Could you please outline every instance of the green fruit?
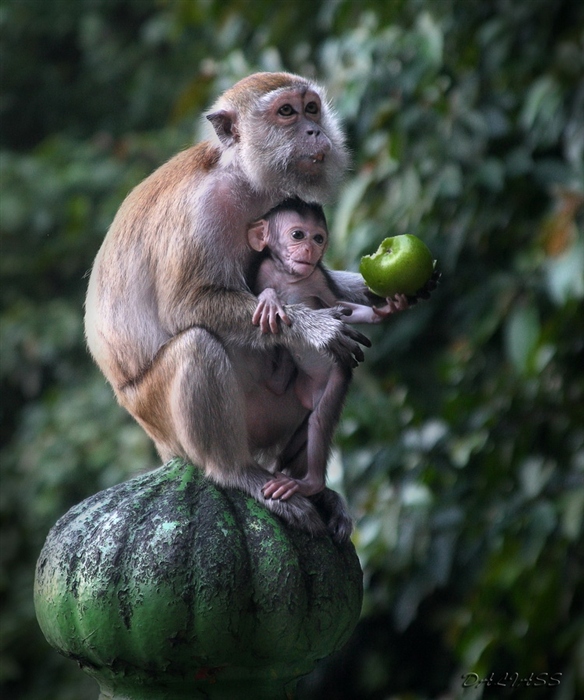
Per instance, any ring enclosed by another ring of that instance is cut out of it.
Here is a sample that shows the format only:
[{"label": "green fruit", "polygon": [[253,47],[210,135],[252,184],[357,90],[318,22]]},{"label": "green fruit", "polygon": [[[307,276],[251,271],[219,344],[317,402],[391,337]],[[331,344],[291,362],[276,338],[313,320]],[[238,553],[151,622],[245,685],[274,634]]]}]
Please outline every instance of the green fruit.
[{"label": "green fruit", "polygon": [[359,269],[369,289],[379,296],[384,297],[392,297],[397,294],[412,295],[421,289],[432,276],[434,268],[433,258],[431,252],[421,239],[413,235],[406,234],[387,238],[383,240],[375,254],[363,256]]}]

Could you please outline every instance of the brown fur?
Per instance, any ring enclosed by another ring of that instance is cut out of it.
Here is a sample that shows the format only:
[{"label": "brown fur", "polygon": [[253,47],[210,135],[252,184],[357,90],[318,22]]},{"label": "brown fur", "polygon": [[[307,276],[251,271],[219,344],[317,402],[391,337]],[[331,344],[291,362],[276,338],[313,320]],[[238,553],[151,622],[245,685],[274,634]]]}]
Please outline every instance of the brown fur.
[{"label": "brown fur", "polygon": [[[300,77],[278,73],[250,75],[221,96],[209,117],[217,133],[219,141],[201,143],[175,156],[135,188],[122,204],[94,262],[86,302],[86,336],[91,353],[113,387],[119,402],[133,415],[153,439],[163,459],[178,455],[203,467],[207,475],[218,484],[244,489],[291,523],[317,533],[323,525],[311,502],[297,495],[285,503],[264,500],[260,490],[271,475],[257,462],[263,458],[249,432],[259,414],[277,433],[287,420],[289,433],[294,433],[301,414],[292,390],[277,398],[265,387],[258,388],[248,376],[245,359],[248,353],[271,353],[276,343],[297,351],[306,347],[328,353],[344,366],[363,358],[358,343],[368,341],[347,327],[334,310],[312,311],[300,305],[288,309],[294,323],[277,337],[262,333],[250,323],[257,302],[244,281],[254,255],[247,243],[247,225],[290,194],[319,202],[332,194],[347,160],[340,130],[318,87]],[[275,109],[276,100],[293,102],[298,112],[287,124]],[[321,105],[321,113],[314,115],[314,105]]]}]

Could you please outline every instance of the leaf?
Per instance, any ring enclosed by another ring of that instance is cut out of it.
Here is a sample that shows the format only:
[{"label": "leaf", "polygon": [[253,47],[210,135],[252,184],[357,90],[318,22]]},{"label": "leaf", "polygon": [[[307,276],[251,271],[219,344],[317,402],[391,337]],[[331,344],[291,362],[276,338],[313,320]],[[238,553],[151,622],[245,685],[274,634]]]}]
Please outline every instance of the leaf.
[{"label": "leaf", "polygon": [[441,29],[430,13],[426,11],[419,16],[416,26],[422,40],[420,43],[420,50],[428,62],[434,65],[440,65],[443,59],[443,53],[444,37]]},{"label": "leaf", "polygon": [[561,522],[563,531],[567,538],[574,542],[581,538],[584,527],[584,485],[579,488],[564,494],[561,502],[562,512]]},{"label": "leaf", "polygon": [[545,264],[546,280],[550,295],[557,304],[564,305],[570,298],[579,299],[584,298],[584,241],[579,241],[565,252],[557,257],[547,259]]},{"label": "leaf", "polygon": [[536,308],[531,305],[518,305],[512,312],[507,320],[505,328],[505,345],[507,357],[518,372],[523,375],[527,375],[533,371],[534,357],[541,335],[539,316]]}]

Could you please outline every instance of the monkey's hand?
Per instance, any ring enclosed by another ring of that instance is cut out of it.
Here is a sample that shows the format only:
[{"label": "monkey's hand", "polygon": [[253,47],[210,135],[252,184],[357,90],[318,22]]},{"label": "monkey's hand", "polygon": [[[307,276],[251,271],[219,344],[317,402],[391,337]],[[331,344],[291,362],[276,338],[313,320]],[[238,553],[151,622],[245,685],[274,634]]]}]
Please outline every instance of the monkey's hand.
[{"label": "monkey's hand", "polygon": [[371,341],[366,336],[345,323],[348,317],[351,313],[350,309],[345,308],[341,305],[331,309],[324,309],[311,312],[314,314],[327,314],[330,320],[336,320],[337,324],[334,335],[329,338],[322,349],[329,352],[338,363],[343,366],[355,367],[364,360],[364,354],[361,345],[365,347],[371,347]]},{"label": "monkey's hand", "polygon": [[410,295],[406,296],[409,306],[414,306],[418,301],[429,299],[431,294],[437,287],[442,274],[436,267],[431,277],[422,288],[417,291],[414,295]]},{"label": "monkey's hand", "polygon": [[387,298],[385,306],[369,306],[347,302],[340,302],[339,306],[351,313],[344,319],[349,323],[365,323],[372,324],[379,323],[390,315],[409,308],[409,303],[405,295],[399,294],[392,298]]},{"label": "monkey's hand", "polygon": [[[249,321],[245,319],[243,328],[236,324],[241,320],[232,313],[230,317],[231,323],[221,328],[222,336],[226,338],[232,337],[234,343],[241,342],[241,338],[235,334],[235,330],[244,332],[249,340],[250,347],[266,348],[273,347],[275,343],[283,345],[289,349],[293,355],[308,347],[321,354],[328,354],[334,362],[343,367],[355,367],[365,359],[361,345],[370,348],[371,344],[368,338],[348,325],[344,321],[350,311],[341,307],[326,308],[314,310],[303,304],[288,304],[283,307],[285,322],[279,323],[280,315],[274,316],[274,322],[280,326],[277,335],[273,333],[268,319],[265,332],[259,333]],[[262,312],[258,303],[251,315],[255,325],[259,327]],[[246,329],[254,330],[253,334],[246,333]]]},{"label": "monkey's hand", "polygon": [[280,331],[279,320],[289,326],[293,323],[287,314],[274,289],[270,288],[265,288],[258,296],[258,304],[252,318],[253,325],[259,326],[263,334],[270,333],[276,334]]},{"label": "monkey's hand", "polygon": [[410,304],[406,295],[401,294],[397,294],[392,298],[386,298],[386,306],[377,307],[373,306],[372,309],[373,313],[377,316],[377,320],[380,321],[397,312],[405,310],[409,308]]},{"label": "monkey's hand", "polygon": [[365,305],[342,301],[338,305],[345,313],[343,320],[348,323],[377,323],[382,319],[375,315],[372,308]]}]

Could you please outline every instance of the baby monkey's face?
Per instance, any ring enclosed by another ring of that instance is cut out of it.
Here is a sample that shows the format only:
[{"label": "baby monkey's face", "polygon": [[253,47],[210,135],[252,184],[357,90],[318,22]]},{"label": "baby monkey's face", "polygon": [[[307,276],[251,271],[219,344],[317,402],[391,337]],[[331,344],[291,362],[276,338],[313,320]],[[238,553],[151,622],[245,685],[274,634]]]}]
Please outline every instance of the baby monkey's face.
[{"label": "baby monkey's face", "polygon": [[[291,274],[298,278],[305,278],[310,276],[323,256],[328,242],[328,232],[321,222],[314,216],[302,216],[295,212],[281,212],[278,218],[278,224],[277,239],[275,247],[280,258],[285,264]],[[274,251],[274,243],[270,244]]]}]

